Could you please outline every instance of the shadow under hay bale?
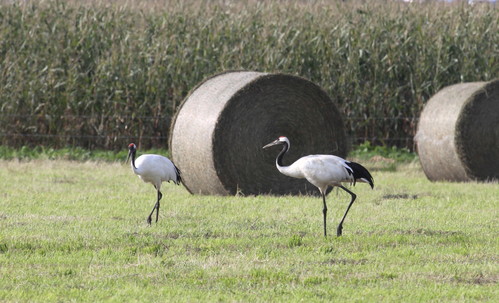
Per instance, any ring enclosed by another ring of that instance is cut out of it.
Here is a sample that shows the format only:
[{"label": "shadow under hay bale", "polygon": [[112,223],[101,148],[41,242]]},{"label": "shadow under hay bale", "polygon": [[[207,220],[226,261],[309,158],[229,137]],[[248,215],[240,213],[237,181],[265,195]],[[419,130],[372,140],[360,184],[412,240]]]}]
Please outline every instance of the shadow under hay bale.
[{"label": "shadow under hay bale", "polygon": [[170,145],[173,161],[182,170],[184,184],[191,193],[198,194],[231,195],[238,193],[247,194],[282,194],[317,193],[317,189],[304,180],[287,177],[279,173],[275,166],[275,159],[280,149],[262,150],[263,146],[281,135],[289,137],[293,145],[284,161],[286,165],[304,155],[318,153],[334,154],[344,157],[347,152],[345,131],[341,115],[331,100],[323,90],[312,82],[296,76],[245,71],[234,71],[216,75],[200,83],[185,99],[172,122],[170,137]]},{"label": "shadow under hay bale", "polygon": [[499,79],[489,82],[462,83],[444,88],[432,97],[426,105],[421,115],[415,140],[421,164],[425,173],[429,180],[434,181],[444,180],[449,181],[467,181],[476,180],[485,181],[499,179]]}]

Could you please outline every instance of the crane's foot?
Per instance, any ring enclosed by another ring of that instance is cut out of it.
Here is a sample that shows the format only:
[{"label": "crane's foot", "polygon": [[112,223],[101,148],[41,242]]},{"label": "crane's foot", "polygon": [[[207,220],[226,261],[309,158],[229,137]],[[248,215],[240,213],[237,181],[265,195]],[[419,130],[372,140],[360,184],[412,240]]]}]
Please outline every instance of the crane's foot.
[{"label": "crane's foot", "polygon": [[152,219],[150,215],[147,219],[147,222],[150,226],[152,222]]},{"label": "crane's foot", "polygon": [[343,229],[342,225],[339,225],[337,229],[337,235],[339,238],[342,234],[342,229]]}]

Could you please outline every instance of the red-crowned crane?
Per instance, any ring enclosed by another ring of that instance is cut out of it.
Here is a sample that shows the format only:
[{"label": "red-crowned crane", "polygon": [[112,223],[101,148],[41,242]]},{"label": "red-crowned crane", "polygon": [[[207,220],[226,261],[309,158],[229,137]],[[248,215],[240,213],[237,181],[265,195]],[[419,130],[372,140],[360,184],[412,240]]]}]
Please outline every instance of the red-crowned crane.
[{"label": "red-crowned crane", "polygon": [[324,236],[327,237],[326,224],[327,209],[326,202],[326,191],[329,186],[338,187],[342,189],[351,195],[351,200],[342,219],[337,228],[337,236],[341,236],[343,227],[343,223],[350,208],[356,199],[356,195],[341,184],[343,182],[347,182],[355,184],[357,181],[368,183],[373,188],[373,178],[366,168],[357,163],[349,161],[334,155],[310,155],[302,157],[289,166],[283,166],[282,160],[284,155],[290,148],[290,142],[287,137],[281,136],[276,140],[264,146],[263,149],[277,145],[283,145],[283,149],[278,155],[276,159],[276,167],[284,175],[296,178],[304,178],[319,189],[322,196],[323,202]]},{"label": "red-crowned crane", "polygon": [[156,222],[158,222],[160,203],[162,196],[160,189],[163,181],[169,182],[172,181],[176,184],[179,185],[182,179],[181,178],[180,170],[175,166],[171,160],[163,156],[154,154],[144,154],[135,159],[137,148],[134,143],[130,143],[128,155],[126,162],[131,158],[131,166],[134,173],[145,182],[153,184],[157,191],[157,199],[156,203],[147,219],[148,224],[150,225],[152,220],[152,215],[156,209]]}]

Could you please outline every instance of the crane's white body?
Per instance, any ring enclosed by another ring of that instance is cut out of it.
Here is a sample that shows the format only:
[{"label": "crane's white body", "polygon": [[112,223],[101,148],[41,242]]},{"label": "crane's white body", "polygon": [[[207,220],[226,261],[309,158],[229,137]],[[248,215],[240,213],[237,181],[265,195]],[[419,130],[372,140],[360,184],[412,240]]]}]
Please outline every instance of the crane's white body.
[{"label": "crane's white body", "polygon": [[326,191],[328,186],[341,186],[342,182],[354,183],[354,178],[347,161],[345,159],[332,155],[309,155],[299,159],[289,166],[281,166],[276,162],[276,167],[282,174],[296,178],[304,178],[319,189],[321,193]]},{"label": "crane's white body", "polygon": [[146,154],[138,157],[135,161],[135,168],[132,162],[131,164],[132,170],[142,180],[147,183],[151,183],[155,186],[157,190],[160,190],[162,182],[166,182],[173,181],[177,184],[177,170],[174,165],[172,161],[165,157],[160,155],[152,154]]}]

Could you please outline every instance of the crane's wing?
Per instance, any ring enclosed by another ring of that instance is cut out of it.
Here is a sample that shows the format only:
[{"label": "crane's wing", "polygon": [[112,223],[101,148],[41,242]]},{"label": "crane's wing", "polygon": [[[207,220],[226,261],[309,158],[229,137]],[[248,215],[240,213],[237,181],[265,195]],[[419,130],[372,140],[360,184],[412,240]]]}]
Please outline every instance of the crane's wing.
[{"label": "crane's wing", "polygon": [[157,184],[157,182],[169,181],[173,181],[177,184],[179,184],[181,180],[180,174],[180,170],[174,165],[172,161],[165,157],[160,155],[152,154],[148,154],[138,157],[136,160],[137,171],[139,172],[141,177],[144,181],[154,183],[152,184]]},{"label": "crane's wing", "polygon": [[296,169],[301,171],[304,177],[311,183],[321,188],[327,185],[340,185],[341,182],[353,182],[354,180],[352,172],[349,168],[344,159],[333,155],[311,155],[300,158],[292,166],[296,165]]}]

